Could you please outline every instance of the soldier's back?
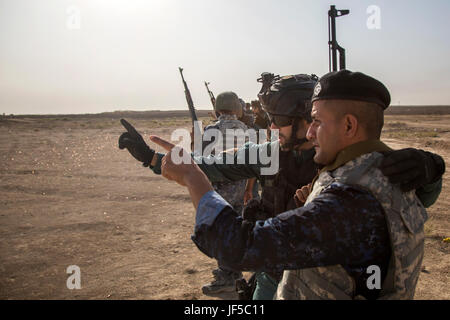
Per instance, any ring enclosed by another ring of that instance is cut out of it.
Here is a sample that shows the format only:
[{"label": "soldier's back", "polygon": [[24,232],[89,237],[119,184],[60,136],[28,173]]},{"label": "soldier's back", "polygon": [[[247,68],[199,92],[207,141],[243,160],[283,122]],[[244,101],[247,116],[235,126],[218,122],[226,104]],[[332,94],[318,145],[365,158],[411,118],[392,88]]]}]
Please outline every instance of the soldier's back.
[{"label": "soldier's back", "polygon": [[[237,212],[241,212],[243,207],[243,202],[246,180],[239,180],[241,181],[229,182],[221,182],[213,183],[212,185],[216,192],[218,192],[226,201],[232,205]],[[228,135],[236,130],[241,130],[244,132],[249,128],[234,115],[221,115],[216,123],[210,125],[205,128],[205,132],[212,129],[218,130],[221,132],[224,145],[224,149],[231,146],[225,144],[225,142],[231,138]],[[235,135],[234,140],[234,144],[231,148],[239,148],[248,140],[245,137],[239,138]]]}]

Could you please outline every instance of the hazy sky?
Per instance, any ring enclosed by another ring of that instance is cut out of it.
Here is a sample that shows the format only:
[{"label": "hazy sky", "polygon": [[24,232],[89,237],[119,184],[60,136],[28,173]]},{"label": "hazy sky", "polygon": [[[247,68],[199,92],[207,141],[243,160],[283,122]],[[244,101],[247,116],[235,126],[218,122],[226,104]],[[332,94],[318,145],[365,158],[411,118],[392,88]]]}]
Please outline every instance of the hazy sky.
[{"label": "hazy sky", "polygon": [[[390,90],[393,104],[450,104],[450,60],[449,21],[450,1],[380,0],[337,1],[315,0],[116,0],[0,0],[0,113],[10,114],[87,113],[120,110],[166,110],[187,108],[178,67],[182,66],[196,107],[200,109],[210,109],[211,105],[204,84],[205,80],[211,82],[210,87],[214,94],[230,90],[234,91],[246,101],[255,99],[261,85],[255,81],[263,71],[267,71],[282,75],[298,73],[314,73],[320,76],[328,72],[328,47],[327,14],[330,4],[335,4],[338,9],[350,9],[350,15],[337,19],[338,41],[346,50],[347,68],[353,71],[362,71],[382,81]],[[379,7],[379,20],[373,20],[375,11],[366,12],[370,5]],[[379,22],[380,29],[368,29],[367,20],[375,23]]]}]

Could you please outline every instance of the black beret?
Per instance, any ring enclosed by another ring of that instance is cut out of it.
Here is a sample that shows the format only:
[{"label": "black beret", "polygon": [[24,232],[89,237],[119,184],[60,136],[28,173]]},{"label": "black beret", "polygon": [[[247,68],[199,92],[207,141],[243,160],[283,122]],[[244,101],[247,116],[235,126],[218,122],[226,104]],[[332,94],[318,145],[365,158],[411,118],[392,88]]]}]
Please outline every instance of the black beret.
[{"label": "black beret", "polygon": [[328,73],[321,77],[318,83],[316,84],[312,98],[312,102],[324,99],[350,100],[365,101],[375,103],[385,109],[389,106],[391,98],[388,89],[379,81],[371,77],[360,72],[352,72],[348,70],[342,70]]}]

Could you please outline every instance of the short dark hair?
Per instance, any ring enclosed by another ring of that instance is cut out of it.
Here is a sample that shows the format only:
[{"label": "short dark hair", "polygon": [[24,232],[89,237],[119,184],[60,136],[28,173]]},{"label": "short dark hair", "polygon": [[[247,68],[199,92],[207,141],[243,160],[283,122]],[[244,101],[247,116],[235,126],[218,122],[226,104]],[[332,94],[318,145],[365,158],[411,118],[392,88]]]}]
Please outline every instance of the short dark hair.
[{"label": "short dark hair", "polygon": [[381,133],[384,123],[384,111],[378,104],[369,102],[361,101],[345,100],[345,102],[335,109],[336,113],[337,119],[340,119],[347,114],[350,114],[356,117],[359,125],[364,128],[365,132],[369,139],[380,139]]}]

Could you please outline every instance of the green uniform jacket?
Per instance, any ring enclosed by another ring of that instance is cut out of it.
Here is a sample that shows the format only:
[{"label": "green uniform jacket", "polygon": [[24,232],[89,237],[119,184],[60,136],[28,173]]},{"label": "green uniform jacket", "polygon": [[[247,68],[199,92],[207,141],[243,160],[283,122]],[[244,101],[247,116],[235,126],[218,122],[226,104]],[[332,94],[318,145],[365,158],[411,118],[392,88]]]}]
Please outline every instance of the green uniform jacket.
[{"label": "green uniform jacket", "polygon": [[[262,164],[258,156],[255,164],[237,164],[237,158],[245,156],[247,160],[250,151],[256,151],[250,149],[256,149],[257,153],[255,154],[259,154],[258,150],[262,148],[267,148],[267,144],[272,142],[268,142],[261,144],[257,144],[249,142],[244,145],[235,151],[234,156],[234,164],[225,164],[224,160],[222,165],[211,160],[223,157],[223,154],[213,157],[214,156],[202,157],[193,157],[196,161],[201,169],[208,177],[211,182],[235,181],[244,179],[255,178],[259,180],[264,180],[264,175],[261,175],[261,168],[270,166],[267,164]],[[416,194],[424,206],[427,208],[434,204],[441,192],[442,188],[442,176],[440,179],[433,183],[424,186],[416,190]],[[164,154],[156,153],[158,160],[155,166],[150,168],[156,174],[161,174],[161,160]],[[211,164],[204,163],[208,160],[212,162]]]}]

